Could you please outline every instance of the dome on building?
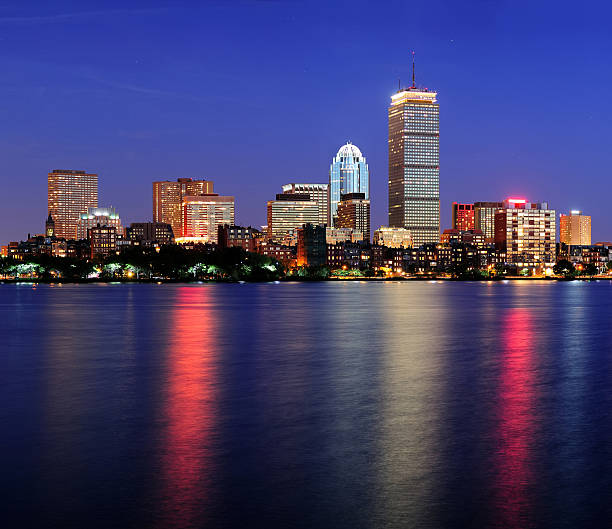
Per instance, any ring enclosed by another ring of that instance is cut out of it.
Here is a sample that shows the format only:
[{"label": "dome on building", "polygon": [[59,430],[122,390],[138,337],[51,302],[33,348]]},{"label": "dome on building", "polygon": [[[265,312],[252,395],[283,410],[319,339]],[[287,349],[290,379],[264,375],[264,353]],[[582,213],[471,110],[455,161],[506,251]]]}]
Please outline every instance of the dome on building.
[{"label": "dome on building", "polygon": [[342,157],[343,158],[350,157],[357,158],[361,158],[362,154],[358,147],[357,147],[350,142],[348,142],[340,148],[337,154],[338,158]]}]

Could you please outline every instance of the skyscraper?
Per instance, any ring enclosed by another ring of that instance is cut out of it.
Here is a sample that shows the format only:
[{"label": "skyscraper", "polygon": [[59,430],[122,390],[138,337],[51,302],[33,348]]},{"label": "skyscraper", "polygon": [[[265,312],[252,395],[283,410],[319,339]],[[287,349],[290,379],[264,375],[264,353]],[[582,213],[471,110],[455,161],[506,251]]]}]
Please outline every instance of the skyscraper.
[{"label": "skyscraper", "polygon": [[502,202],[492,202],[474,202],[474,228],[482,231],[485,237],[485,243],[493,243],[495,238],[495,215],[497,211],[503,207]]},{"label": "skyscraper", "polygon": [[474,221],[474,204],[464,204],[453,202],[452,205],[452,229],[461,231],[472,230],[475,228]]},{"label": "skyscraper", "polygon": [[389,223],[390,227],[403,227],[411,231],[415,246],[438,242],[440,234],[439,167],[439,106],[436,102],[437,93],[424,88],[416,88],[413,62],[413,78],[412,86],[400,90],[391,97],[391,103],[388,110],[389,128]]},{"label": "skyscraper", "polygon": [[180,237],[182,233],[182,204],[184,196],[195,196],[209,194],[213,194],[213,182],[205,180],[194,180],[191,178],[178,178],[177,181],[159,181],[153,182],[153,221],[157,222],[171,224],[175,237]]},{"label": "skyscraper", "polygon": [[533,268],[552,267],[555,262],[556,254],[555,237],[556,239],[555,211],[549,208],[547,203],[530,203],[523,199],[509,198],[503,202],[502,206],[495,214],[495,243],[497,250],[506,253],[506,262],[520,267]]},{"label": "skyscraper", "polygon": [[267,201],[267,222],[268,238],[275,241],[280,241],[287,237],[297,237],[297,230],[305,224],[309,224],[317,225],[319,218],[319,206],[317,202],[310,199],[310,195],[306,193],[285,193],[276,195],[276,200]]},{"label": "skyscraper", "polygon": [[338,204],[341,199],[341,195],[352,193],[363,193],[366,200],[369,200],[369,169],[365,158],[357,147],[349,142],[340,148],[337,154],[334,158],[330,167],[329,186],[330,220],[333,226],[336,226]]},{"label": "skyscraper", "polygon": [[235,205],[233,196],[221,196],[214,194],[208,194],[210,195],[188,196],[183,197],[182,208],[183,212],[182,231],[181,237],[189,239],[196,239],[200,242],[205,242],[218,243],[218,226],[226,224],[234,224],[234,211]]},{"label": "skyscraper", "polygon": [[74,170],[54,170],[48,174],[48,212],[55,224],[54,229],[54,235],[58,238],[73,239],[77,238],[77,224],[81,214],[86,214],[88,207],[98,207],[98,175]]},{"label": "skyscraper", "polygon": [[336,224],[337,228],[349,228],[355,231],[363,233],[363,240],[370,243],[370,201],[366,200],[363,193],[350,193],[341,195],[341,200],[338,205]]},{"label": "skyscraper", "polygon": [[583,245],[587,246],[591,245],[591,216],[583,215],[581,211],[574,210],[568,215],[560,214],[560,242],[570,246],[579,245]]},{"label": "skyscraper", "polygon": [[282,190],[284,194],[309,194],[310,199],[317,202],[319,210],[319,217],[318,224],[325,224],[330,226],[329,209],[329,188],[328,184],[303,184],[291,183],[282,186]]}]

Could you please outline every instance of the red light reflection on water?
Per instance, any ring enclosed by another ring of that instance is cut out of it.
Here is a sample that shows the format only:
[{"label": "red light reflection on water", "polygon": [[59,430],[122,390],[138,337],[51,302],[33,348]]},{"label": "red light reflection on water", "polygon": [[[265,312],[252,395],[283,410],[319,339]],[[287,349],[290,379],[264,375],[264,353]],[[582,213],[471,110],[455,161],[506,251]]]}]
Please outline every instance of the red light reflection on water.
[{"label": "red light reflection on water", "polygon": [[496,509],[497,526],[509,528],[522,528],[528,526],[530,511],[529,490],[533,476],[530,468],[531,448],[530,444],[534,435],[534,418],[535,392],[534,383],[532,315],[528,309],[519,308],[509,310],[503,323],[501,381],[499,405],[499,429],[497,433],[496,472],[497,476],[495,505]]},{"label": "red light reflection on water", "polygon": [[210,293],[207,288],[183,287],[178,290],[170,322],[172,336],[167,361],[168,366],[163,417],[166,424],[166,434],[163,440],[161,468],[163,488],[162,495],[164,507],[161,526],[188,526],[201,517],[207,501],[206,490],[211,476],[210,445],[215,416],[215,379],[216,375],[215,324],[213,312],[208,306]]}]

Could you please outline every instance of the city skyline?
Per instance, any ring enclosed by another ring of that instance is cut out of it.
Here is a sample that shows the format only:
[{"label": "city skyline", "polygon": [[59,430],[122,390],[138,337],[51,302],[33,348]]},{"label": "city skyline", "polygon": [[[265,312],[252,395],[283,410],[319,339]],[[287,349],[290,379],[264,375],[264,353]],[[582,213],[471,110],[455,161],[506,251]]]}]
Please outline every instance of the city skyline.
[{"label": "city skyline", "polygon": [[[236,195],[238,225],[265,225],[265,203],[272,192],[287,182],[325,182],[329,161],[336,147],[348,137],[367,154],[371,175],[372,228],[386,224],[387,201],[386,106],[400,76],[405,84],[410,77],[410,49],[416,49],[417,78],[436,88],[445,107],[441,117],[441,230],[450,226],[449,204],[520,196],[549,201],[557,211],[583,210],[593,217],[593,240],[609,240],[612,227],[606,205],[608,154],[604,139],[609,103],[601,91],[610,73],[597,67],[592,49],[608,50],[601,42],[604,27],[591,20],[559,46],[539,46],[575,24],[575,13],[534,6],[527,21],[501,7],[467,8],[460,15],[446,5],[437,30],[419,8],[413,11],[411,42],[400,44],[393,32],[382,29],[385,10],[373,10],[374,35],[355,45],[355,61],[331,65],[331,59],[350,51],[348,45],[332,45],[327,37],[309,48],[290,44],[278,56],[267,54],[263,66],[268,73],[296,53],[303,58],[283,75],[255,76],[250,99],[238,107],[247,124],[257,124],[257,138],[238,143],[242,156],[230,158],[238,141],[229,134],[240,123],[238,109],[221,116],[241,99],[241,83],[233,83],[238,75],[255,73],[238,55],[230,68],[212,57],[195,58],[181,42],[151,41],[151,52],[137,45],[136,37],[169,19],[186,26],[186,34],[195,35],[197,23],[207,27],[229,15],[222,9],[169,9],[140,14],[136,35],[126,43],[125,63],[116,66],[104,47],[112,30],[127,34],[137,14],[126,12],[111,16],[103,12],[64,19],[60,9],[47,13],[51,20],[27,20],[27,9],[13,7],[6,15],[24,19],[3,22],[6,38],[22,47],[8,65],[4,96],[10,102],[5,119],[14,124],[0,135],[7,193],[1,195],[0,239],[5,243],[43,230],[45,197],[41,185],[47,172],[56,167],[70,167],[100,174],[100,204],[114,204],[126,225],[150,219],[149,182],[180,177],[206,178],[219,183],[225,193]],[[268,16],[275,22],[297,18],[310,31],[321,31],[327,23],[298,6],[260,8],[249,5],[237,16],[251,18],[260,29]],[[56,37],[64,26],[76,34],[87,31],[94,55],[91,67],[119,80],[112,86],[83,75],[89,64],[71,47],[70,40]],[[173,69],[179,82],[174,91],[156,75],[166,64],[152,65],[153,50],[170,60],[176,53],[184,57]],[[46,83],[41,97],[38,79],[47,77],[44,56],[53,52],[53,68],[70,76],[62,86]],[[298,97],[303,108],[288,126],[271,104],[284,105]],[[565,103],[588,87],[589,97],[597,101],[597,112],[589,104],[566,111]],[[24,25],[32,26],[48,48],[44,53],[25,42]],[[358,65],[369,73],[358,85],[349,81],[338,82]],[[576,179],[587,177],[597,182],[598,192],[589,187],[569,188]],[[505,23],[495,36],[488,29],[502,11]],[[566,82],[569,64],[581,80],[578,87]],[[505,39],[515,31],[514,24],[522,31],[522,40],[508,45]],[[268,29],[279,39],[289,38],[287,32],[274,26]],[[513,80],[528,81],[529,90],[517,90]],[[18,192],[30,197],[25,206],[14,199]],[[186,19],[195,14],[206,15],[190,26]],[[246,36],[235,45],[240,52],[247,49]],[[543,28],[536,23],[546,17],[555,22]],[[268,51],[264,43],[254,43],[257,53]],[[475,54],[486,36],[488,49]],[[53,122],[53,135],[46,133],[44,125]],[[85,119],[95,127],[75,127]],[[331,45],[331,58],[320,52]],[[357,22],[349,14],[347,28]],[[155,127],[148,114],[160,121]]]}]

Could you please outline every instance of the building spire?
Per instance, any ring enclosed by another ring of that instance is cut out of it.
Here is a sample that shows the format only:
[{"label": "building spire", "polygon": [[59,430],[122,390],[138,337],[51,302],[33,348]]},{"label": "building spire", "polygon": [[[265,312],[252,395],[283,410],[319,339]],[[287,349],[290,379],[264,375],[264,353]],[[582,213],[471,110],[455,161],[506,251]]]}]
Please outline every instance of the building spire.
[{"label": "building spire", "polygon": [[412,88],[416,88],[415,79],[415,53],[413,49],[412,54]]}]

